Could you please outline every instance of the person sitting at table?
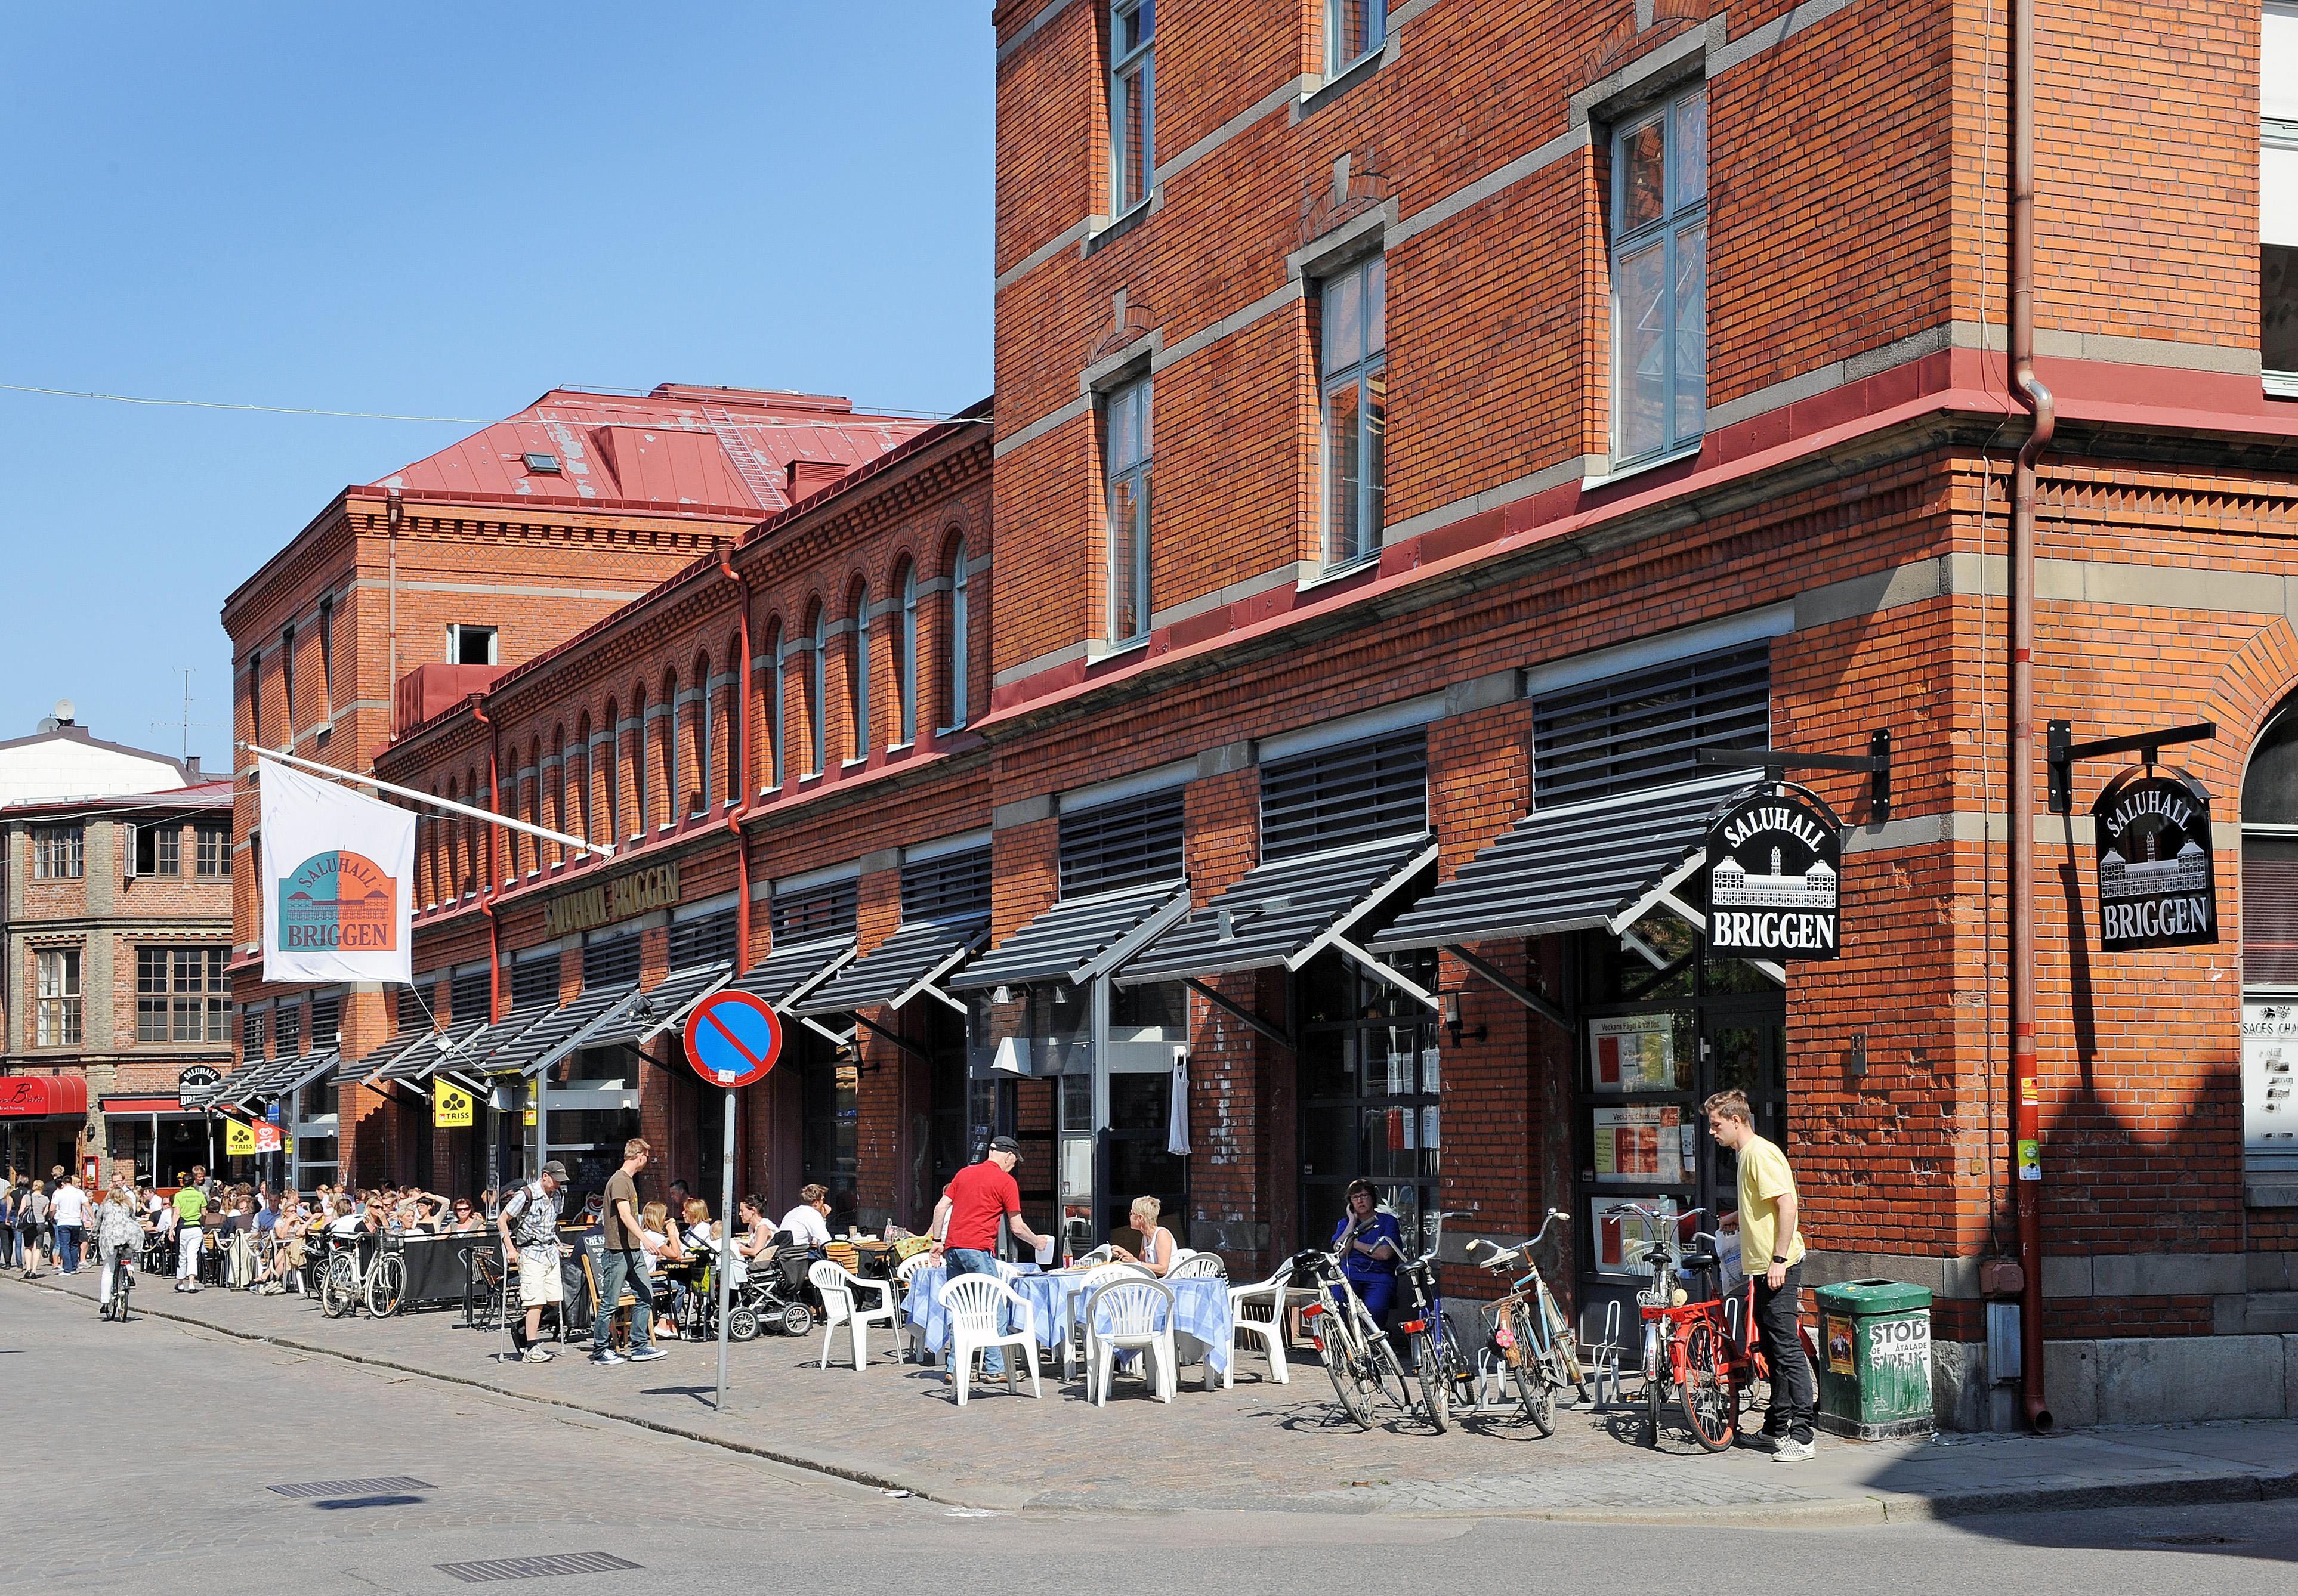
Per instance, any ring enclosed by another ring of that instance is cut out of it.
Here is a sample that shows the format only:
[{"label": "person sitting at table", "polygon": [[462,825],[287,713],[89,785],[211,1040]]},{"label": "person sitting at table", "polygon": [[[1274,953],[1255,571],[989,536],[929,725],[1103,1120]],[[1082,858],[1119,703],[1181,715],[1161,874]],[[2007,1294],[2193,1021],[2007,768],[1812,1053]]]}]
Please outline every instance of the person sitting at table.
[{"label": "person sitting at table", "polygon": [[485,1222],[470,1198],[458,1198],[453,1201],[451,1217],[443,1220],[440,1228],[442,1234],[459,1235],[479,1233],[484,1231]]},{"label": "person sitting at table", "polygon": [[[763,1197],[752,1193],[739,1200],[736,1215],[741,1230],[736,1240],[736,1252],[744,1260],[770,1259],[773,1254],[777,1228],[765,1219]],[[808,1190],[820,1189],[809,1186]]]},{"label": "person sitting at table", "polygon": [[711,1221],[707,1204],[700,1198],[689,1198],[683,1205],[682,1215],[685,1232],[683,1240],[688,1249],[707,1255],[715,1254],[717,1246],[715,1227]]},{"label": "person sitting at table", "polygon": [[1347,1187],[1347,1211],[1335,1230],[1334,1247],[1341,1255],[1342,1271],[1376,1323],[1386,1329],[1393,1304],[1397,1269],[1401,1255],[1401,1231],[1395,1214],[1377,1205],[1376,1190],[1369,1181],[1359,1178]]},{"label": "person sitting at table", "polygon": [[779,1229],[790,1234],[794,1246],[809,1248],[827,1246],[832,1237],[825,1219],[831,1209],[827,1187],[818,1183],[809,1183],[801,1189],[798,1204],[782,1216]]},{"label": "person sitting at table", "polygon": [[682,1243],[676,1227],[670,1222],[666,1205],[659,1201],[645,1204],[641,1211],[641,1245],[648,1263],[649,1278],[658,1287],[656,1305],[657,1337],[679,1338],[680,1307],[689,1290],[683,1276],[691,1259]]},{"label": "person sitting at table", "polygon": [[1176,1260],[1177,1244],[1170,1231],[1159,1223],[1162,1205],[1157,1198],[1145,1196],[1135,1199],[1128,1213],[1140,1241],[1139,1254],[1112,1241],[1110,1255],[1114,1262],[1137,1264],[1160,1278],[1168,1273]]}]

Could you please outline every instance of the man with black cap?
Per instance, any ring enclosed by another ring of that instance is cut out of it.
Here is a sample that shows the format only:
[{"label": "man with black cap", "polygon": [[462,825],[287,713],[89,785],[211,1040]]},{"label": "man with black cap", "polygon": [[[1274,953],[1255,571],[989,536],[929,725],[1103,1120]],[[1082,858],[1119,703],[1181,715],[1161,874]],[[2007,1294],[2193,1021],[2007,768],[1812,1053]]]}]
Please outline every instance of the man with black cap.
[{"label": "man with black cap", "polygon": [[[1007,1222],[1015,1238],[1040,1248],[1046,1241],[1021,1218],[1018,1186],[1012,1173],[1021,1159],[1018,1140],[1003,1135],[993,1139],[984,1160],[962,1169],[949,1182],[938,1210],[934,1261],[946,1260],[948,1279],[972,1273],[997,1276],[996,1250],[1000,1220]],[[1003,1350],[992,1347],[983,1352],[984,1378],[995,1379],[1004,1373]]]},{"label": "man with black cap", "polygon": [[553,1159],[544,1164],[539,1178],[518,1188],[503,1205],[497,1221],[507,1256],[517,1257],[521,1306],[525,1309],[524,1361],[533,1362],[549,1362],[552,1355],[539,1344],[541,1312],[546,1304],[558,1307],[563,1318],[564,1291],[560,1264],[561,1248],[558,1234],[559,1196],[568,1179],[564,1162]]}]

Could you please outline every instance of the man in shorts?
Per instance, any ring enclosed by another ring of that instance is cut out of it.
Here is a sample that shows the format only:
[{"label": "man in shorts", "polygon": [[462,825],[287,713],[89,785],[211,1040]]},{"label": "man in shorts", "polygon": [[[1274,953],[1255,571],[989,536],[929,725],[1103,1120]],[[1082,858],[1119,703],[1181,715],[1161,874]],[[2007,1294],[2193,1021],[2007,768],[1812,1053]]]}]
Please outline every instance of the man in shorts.
[{"label": "man in shorts", "polygon": [[514,1191],[497,1219],[507,1257],[517,1257],[521,1308],[525,1310],[524,1362],[548,1362],[553,1355],[540,1345],[541,1313],[545,1305],[563,1307],[564,1295],[558,1231],[560,1196],[568,1175],[562,1161],[547,1162],[538,1178]]}]

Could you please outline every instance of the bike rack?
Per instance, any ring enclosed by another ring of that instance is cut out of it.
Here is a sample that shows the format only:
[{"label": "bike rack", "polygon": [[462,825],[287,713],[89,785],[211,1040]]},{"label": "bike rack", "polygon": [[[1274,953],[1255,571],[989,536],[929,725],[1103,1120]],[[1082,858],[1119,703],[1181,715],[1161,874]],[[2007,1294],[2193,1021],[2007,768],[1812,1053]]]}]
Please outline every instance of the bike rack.
[{"label": "bike rack", "polygon": [[1602,1340],[1586,1349],[1591,1365],[1596,1411],[1602,1411],[1614,1403],[1624,1403],[1621,1370],[1621,1303],[1616,1298],[1606,1304]]}]

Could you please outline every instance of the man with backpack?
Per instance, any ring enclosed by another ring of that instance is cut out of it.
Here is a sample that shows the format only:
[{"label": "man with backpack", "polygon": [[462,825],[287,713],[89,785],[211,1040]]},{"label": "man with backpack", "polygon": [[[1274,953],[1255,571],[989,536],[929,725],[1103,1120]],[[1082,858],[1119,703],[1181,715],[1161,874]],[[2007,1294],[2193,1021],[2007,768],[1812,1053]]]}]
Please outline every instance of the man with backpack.
[{"label": "man with backpack", "polygon": [[551,1304],[564,1312],[564,1292],[558,1224],[560,1192],[568,1176],[563,1161],[546,1162],[539,1177],[517,1189],[504,1205],[497,1222],[507,1261],[517,1258],[521,1307],[525,1310],[525,1337],[519,1346],[523,1362],[547,1362],[554,1356],[540,1344],[542,1307]]}]

